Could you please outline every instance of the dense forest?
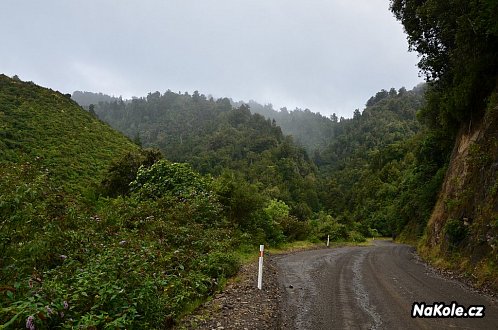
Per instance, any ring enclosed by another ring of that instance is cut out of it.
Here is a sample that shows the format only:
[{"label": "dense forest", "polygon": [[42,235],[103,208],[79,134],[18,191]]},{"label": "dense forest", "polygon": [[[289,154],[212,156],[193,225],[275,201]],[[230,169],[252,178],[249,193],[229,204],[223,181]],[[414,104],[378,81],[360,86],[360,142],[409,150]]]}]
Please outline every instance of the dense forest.
[{"label": "dense forest", "polygon": [[392,236],[416,244],[421,255],[438,266],[455,270],[485,285],[498,289],[498,207],[498,4],[493,1],[392,0],[391,10],[404,26],[411,49],[420,53],[420,68],[428,82],[412,89],[383,89],[366,101],[365,110],[355,110],[350,118],[327,117],[302,109],[275,111],[272,106],[209,98],[199,93],[156,92],[129,100],[88,92],[75,92],[72,96],[0,74],[0,304],[0,321],[5,328],[168,328],[212,295],[239,269],[239,255],[253,250],[260,243],[275,247],[294,240],[323,241],[327,236],[336,241],[362,241],[371,236]]},{"label": "dense forest", "polygon": [[[328,235],[335,241],[364,241],[364,237],[392,231],[384,223],[362,218],[358,214],[335,208],[334,187],[326,180],[339,158],[346,162],[355,152],[337,154],[333,145],[312,157],[289,136],[284,135],[274,120],[252,113],[247,105],[233,107],[228,99],[212,100],[198,94],[155,93],[127,102],[118,99],[82,109],[65,95],[2,75],[1,93],[2,101],[2,173],[0,205],[1,214],[2,284],[3,288],[1,319],[6,325],[21,326],[29,316],[38,327],[99,327],[105,324],[117,327],[168,327],[218,289],[238,268],[237,254],[252,250],[259,243],[275,246],[295,240],[322,241]],[[355,142],[351,141],[353,132],[369,125],[382,128],[386,120],[401,121],[390,129],[388,144],[409,138],[419,129],[414,120],[416,108],[421,103],[419,90],[401,91],[393,93],[380,92],[381,100],[350,120],[335,123],[339,138],[350,140],[352,146],[366,142],[364,137]],[[120,135],[98,119],[97,115],[117,124],[130,138]],[[139,145],[158,149],[143,149]]]},{"label": "dense forest", "polygon": [[[141,149],[131,141],[82,109],[67,95],[2,75],[0,79],[0,143],[1,147],[0,172],[0,289],[0,323],[6,328],[24,328],[27,324],[39,329],[64,328],[162,328],[171,326],[176,318],[192,309],[223,284],[226,278],[237,271],[238,261],[234,254],[237,246],[235,238],[244,232],[236,231],[230,215],[236,213],[230,204],[235,193],[230,184],[230,177],[216,179],[196,173],[188,164],[176,164],[164,160],[158,151]],[[282,234],[272,224],[275,206],[265,204],[252,194],[238,197],[243,202],[245,197],[261,206],[257,218],[266,225],[262,234],[280,239]],[[160,178],[170,178],[167,184]]]},{"label": "dense forest", "polygon": [[467,1],[461,0],[449,2],[430,0],[425,1],[405,0],[392,0],[391,10],[404,26],[410,48],[420,54],[419,66],[428,81],[428,91],[426,95],[426,104],[419,113],[419,118],[428,132],[422,137],[428,142],[425,146],[427,157],[420,165],[433,164],[444,171],[444,179],[434,208],[427,222],[423,237],[419,242],[419,253],[439,266],[450,268],[497,289],[498,285],[498,221],[498,196],[497,181],[498,147],[496,138],[498,133],[497,121],[498,87],[498,3],[494,1]]},{"label": "dense forest", "polygon": [[302,220],[309,218],[312,212],[318,210],[319,204],[314,186],[316,169],[304,150],[296,145],[290,137],[283,135],[281,129],[273,122],[257,114],[252,114],[247,106],[243,105],[233,109],[228,99],[212,100],[196,92],[192,95],[175,93],[168,91],[162,95],[158,92],[149,94],[146,98],[137,98],[128,103],[121,101],[109,103],[99,103],[94,110],[100,118],[144,146],[159,148],[167,159],[176,162],[188,162],[198,171],[203,174],[234,176],[255,187],[263,195],[285,202],[291,208],[291,214]]},{"label": "dense forest", "polygon": [[[360,236],[389,235],[400,232],[408,221],[408,215],[414,210],[427,216],[434,196],[434,186],[423,202],[413,206],[413,210],[405,210],[404,221],[398,221],[399,210],[393,206],[392,199],[406,189],[408,173],[419,176],[420,169],[413,173],[418,155],[415,146],[420,138],[421,126],[416,119],[416,113],[424,103],[425,86],[421,85],[408,92],[405,88],[380,91],[366,102],[367,106],[363,113],[355,111],[352,119],[333,120],[307,110],[275,111],[266,105],[266,118],[253,111],[249,104],[235,104],[227,99],[208,99],[199,92],[179,94],[168,91],[163,94],[157,92],[129,101],[102,102],[92,107],[100,118],[145,146],[159,148],[169,160],[189,163],[199,172],[216,176],[232,173],[246,184],[254,185],[259,193],[268,198],[284,202],[289,208],[290,214],[303,223],[323,226],[323,218],[345,230],[337,239],[347,239],[347,229]],[[291,137],[283,134],[278,123],[284,123],[295,134]],[[316,141],[305,148],[296,145],[295,141]],[[428,171],[423,173],[431,178],[436,174]],[[396,202],[406,209],[405,200]],[[260,111],[264,106],[251,102]],[[414,191],[409,191],[404,198],[410,198]]]},{"label": "dense forest", "polygon": [[[303,110],[298,108],[289,111],[286,107],[281,108],[279,111],[275,110],[271,104],[262,105],[254,101],[250,101],[247,103],[252,113],[256,113],[261,115],[268,119],[275,120],[276,124],[281,127],[284,134],[293,136],[295,142],[304,147],[311,155],[315,150],[319,150],[326,146],[334,137],[334,126],[339,120],[335,114],[328,117],[322,115],[314,112],[308,109]],[[232,105],[237,107],[246,104],[243,102],[232,102]]]}]

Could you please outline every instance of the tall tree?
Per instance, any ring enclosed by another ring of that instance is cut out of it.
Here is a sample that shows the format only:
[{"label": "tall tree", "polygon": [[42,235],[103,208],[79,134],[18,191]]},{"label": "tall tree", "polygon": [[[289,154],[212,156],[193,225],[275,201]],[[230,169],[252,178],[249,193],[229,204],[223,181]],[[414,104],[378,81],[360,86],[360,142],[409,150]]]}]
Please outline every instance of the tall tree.
[{"label": "tall tree", "polygon": [[428,105],[421,115],[433,127],[453,128],[472,119],[476,112],[484,109],[485,99],[496,86],[495,78],[498,73],[498,2],[494,0],[391,0],[391,10],[402,23],[408,36],[408,40],[411,50],[417,51],[421,57],[419,66],[432,86]]}]

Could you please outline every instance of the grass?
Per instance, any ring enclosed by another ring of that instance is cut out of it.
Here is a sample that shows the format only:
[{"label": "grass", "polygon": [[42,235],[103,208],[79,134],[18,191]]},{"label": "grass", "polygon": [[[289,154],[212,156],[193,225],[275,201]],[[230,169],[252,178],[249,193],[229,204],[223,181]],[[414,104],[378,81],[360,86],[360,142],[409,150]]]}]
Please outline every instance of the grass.
[{"label": "grass", "polygon": [[[265,247],[265,254],[268,253],[271,255],[277,255],[302,251],[327,248],[325,242],[319,242],[307,240],[302,241],[297,241],[285,243],[275,247]],[[243,245],[235,254],[241,265],[247,264],[256,261],[259,256],[259,247],[255,246]],[[350,242],[346,241],[330,242],[329,248],[337,248],[347,246],[367,246],[371,245],[373,240],[372,238],[368,238],[365,242]],[[388,241],[392,238],[384,237],[379,237],[374,239]]]},{"label": "grass", "polygon": [[478,288],[488,288],[495,292],[498,292],[498,279],[496,275],[498,272],[498,264],[491,258],[479,261],[477,264],[471,262],[470,258],[457,251],[449,252],[443,252],[440,245],[430,248],[426,245],[419,245],[418,252],[424,261],[436,268],[447,271],[451,271],[461,275],[467,279],[474,286]]}]

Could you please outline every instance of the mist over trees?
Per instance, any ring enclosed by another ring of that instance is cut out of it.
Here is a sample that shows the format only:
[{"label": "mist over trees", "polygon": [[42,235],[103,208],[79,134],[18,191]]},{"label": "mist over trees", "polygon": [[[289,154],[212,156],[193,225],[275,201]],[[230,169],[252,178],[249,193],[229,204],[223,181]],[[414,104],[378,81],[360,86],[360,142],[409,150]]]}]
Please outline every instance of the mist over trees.
[{"label": "mist over trees", "polygon": [[199,172],[216,176],[225,175],[230,172],[251,184],[256,185],[258,190],[270,199],[282,200],[290,206],[291,214],[302,220],[309,218],[320,206],[314,186],[316,175],[316,168],[303,148],[296,145],[291,137],[285,136],[275,123],[258,114],[252,114],[248,106],[243,104],[234,109],[228,99],[209,99],[197,92],[191,94],[179,94],[168,91],[163,94],[158,92],[150,93],[146,98],[137,98],[128,103],[121,100],[108,103],[100,103],[95,108],[97,115],[102,119],[131,138],[138,138],[143,146],[159,148],[167,159],[176,162],[188,162]]},{"label": "mist over trees", "polygon": [[121,99],[121,97],[118,98],[101,93],[97,93],[82,91],[74,91],[71,97],[76,102],[83,107],[88,108],[91,104],[96,105],[102,102],[110,102],[117,101]]},{"label": "mist over trees", "polygon": [[[280,126],[284,134],[293,136],[294,140],[305,148],[311,154],[314,150],[321,149],[327,145],[334,137],[334,124],[338,122],[338,117],[334,114],[329,118],[320,114],[307,109],[302,110],[297,108],[289,111],[286,107],[282,108],[279,111],[275,110],[271,104],[262,105],[254,101],[250,101],[247,103],[252,113],[257,113],[267,118],[275,121],[276,125]],[[237,102],[231,102],[236,107],[246,103],[241,101]]]},{"label": "mist over trees", "polygon": [[366,108],[354,110],[352,118],[327,117],[306,109],[273,109],[272,105],[238,102],[226,98],[214,99],[199,93],[154,92],[129,100],[92,92],[74,92],[72,96],[0,74],[0,324],[0,328],[131,328],[170,329],[187,313],[221,289],[239,268],[239,255],[254,253],[260,243],[275,247],[300,239],[322,244],[327,237],[336,242],[364,242],[367,237],[394,236],[418,245],[420,255],[497,289],[498,255],[498,84],[498,2],[489,0],[390,0],[391,10],[404,26],[411,49],[420,53],[420,69],[428,82],[409,90],[403,87],[382,89],[366,101]]},{"label": "mist over trees", "polygon": [[[168,91],[163,94],[156,92],[126,103],[122,100],[98,104],[95,109],[99,117],[131,138],[138,138],[144,146],[159,148],[169,160],[191,163],[197,171],[217,176],[227,175],[227,171],[240,178],[239,185],[255,185],[260,194],[272,200],[280,200],[290,207],[290,214],[300,221],[319,219],[322,213],[331,215],[337,223],[364,236],[369,236],[376,233],[387,235],[402,231],[404,226],[411,218],[408,211],[404,220],[397,222],[395,214],[401,212],[392,203],[404,188],[410,199],[417,182],[408,187],[401,184],[408,174],[415,171],[417,145],[422,129],[415,114],[424,104],[425,85],[421,85],[408,92],[405,88],[382,90],[365,102],[367,106],[363,112],[356,110],[352,119],[339,119],[335,116],[326,117],[307,110],[274,110],[271,105],[263,106],[253,101],[248,104],[222,99],[214,100],[196,92],[179,94]],[[424,214],[431,208],[431,202],[424,199],[417,205]],[[292,133],[292,138],[282,132]]]}]

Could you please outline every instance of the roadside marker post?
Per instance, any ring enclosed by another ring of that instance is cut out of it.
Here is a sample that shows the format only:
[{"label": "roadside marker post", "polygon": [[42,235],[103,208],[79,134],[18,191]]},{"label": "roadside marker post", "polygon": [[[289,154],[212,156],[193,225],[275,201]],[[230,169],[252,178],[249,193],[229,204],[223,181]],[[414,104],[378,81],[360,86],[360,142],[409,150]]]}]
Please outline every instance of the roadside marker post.
[{"label": "roadside marker post", "polygon": [[258,280],[258,289],[262,290],[262,283],[263,265],[263,259],[264,249],[264,245],[260,245],[260,252],[259,261]]},{"label": "roadside marker post", "polygon": [[330,235],[328,235],[327,238],[327,247],[329,247],[330,239]]}]

